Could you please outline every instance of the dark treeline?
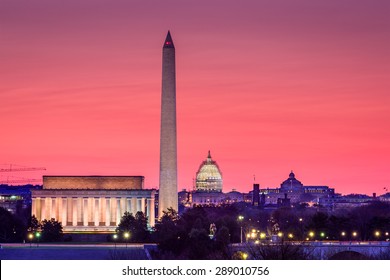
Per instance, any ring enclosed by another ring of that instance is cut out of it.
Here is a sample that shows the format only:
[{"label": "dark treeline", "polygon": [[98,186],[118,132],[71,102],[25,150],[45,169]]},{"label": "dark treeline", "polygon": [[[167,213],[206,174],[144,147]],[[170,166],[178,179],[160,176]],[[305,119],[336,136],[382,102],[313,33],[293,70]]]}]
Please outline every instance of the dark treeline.
[{"label": "dark treeline", "polygon": [[[240,203],[223,207],[197,207],[187,210],[180,216],[171,209],[165,213],[161,220],[156,224],[154,233],[149,237],[151,241],[157,243],[159,249],[157,258],[202,259],[225,259],[238,258],[229,248],[229,243],[240,243],[242,233],[243,241],[253,243],[257,240],[265,243],[270,240],[272,236],[281,236],[280,241],[293,241],[336,240],[340,241],[353,240],[359,241],[374,240],[386,240],[390,231],[390,205],[386,203],[376,202],[369,205],[336,212],[329,213],[320,211],[316,208],[299,207],[287,208],[281,208],[273,211],[269,211],[253,208],[244,203]],[[209,236],[211,223],[216,225],[216,231],[213,237]],[[250,234],[255,231],[255,236]]]},{"label": "dark treeline", "polygon": [[[388,240],[390,231],[390,203],[374,202],[371,204],[346,210],[330,212],[322,211],[318,208],[300,205],[290,208],[281,208],[271,211],[252,207],[245,203],[239,203],[217,207],[196,207],[187,209],[181,215],[169,208],[151,231],[147,226],[147,218],[141,211],[135,214],[125,213],[118,226],[115,234],[109,235],[108,240],[114,242],[157,243],[159,249],[154,258],[177,259],[223,259],[240,258],[231,251],[230,243],[240,243],[269,242],[274,236],[280,236],[280,241],[321,241],[330,240],[347,241]],[[29,242],[29,234],[40,232],[39,242],[63,241],[62,225],[54,220],[38,221],[33,217],[15,215],[0,207],[0,242]],[[37,241],[37,236],[32,236],[33,240]]]}]

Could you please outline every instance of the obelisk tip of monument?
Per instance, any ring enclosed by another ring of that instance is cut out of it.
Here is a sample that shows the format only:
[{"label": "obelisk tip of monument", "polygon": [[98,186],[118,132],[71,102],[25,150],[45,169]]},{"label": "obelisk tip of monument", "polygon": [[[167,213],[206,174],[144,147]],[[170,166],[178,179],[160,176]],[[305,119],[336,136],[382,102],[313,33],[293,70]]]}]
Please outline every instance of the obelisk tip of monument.
[{"label": "obelisk tip of monument", "polygon": [[174,46],[172,38],[169,29],[165,40],[164,45],[163,47],[166,48],[174,48]]}]

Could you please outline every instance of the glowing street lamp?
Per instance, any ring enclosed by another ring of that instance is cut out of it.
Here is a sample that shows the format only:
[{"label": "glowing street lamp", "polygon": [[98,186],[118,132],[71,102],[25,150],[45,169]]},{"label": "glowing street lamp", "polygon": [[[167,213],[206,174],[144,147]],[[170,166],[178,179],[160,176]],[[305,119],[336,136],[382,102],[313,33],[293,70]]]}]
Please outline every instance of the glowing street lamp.
[{"label": "glowing street lamp", "polygon": [[240,243],[244,242],[243,241],[243,232],[242,221],[244,220],[244,216],[240,215],[239,217],[238,215],[238,219],[240,223]]},{"label": "glowing street lamp", "polygon": [[355,230],[353,233],[352,231],[352,235],[355,239],[356,238],[358,234]]},{"label": "glowing street lamp", "polygon": [[261,239],[265,239],[266,237],[266,233],[260,233],[260,237]]},{"label": "glowing street lamp", "polygon": [[115,247],[116,250],[116,241],[118,237],[117,233],[116,235],[115,233],[113,236]]},{"label": "glowing street lamp", "polygon": [[321,238],[324,238],[325,237],[325,233],[323,232],[320,233]]},{"label": "glowing street lamp", "polygon": [[375,231],[374,235],[375,233],[375,237],[379,238],[380,236],[380,232],[379,231]]},{"label": "glowing street lamp", "polygon": [[242,257],[245,261],[248,257],[248,254],[246,253],[242,253]]},{"label": "glowing street lamp", "polygon": [[124,237],[126,241],[126,249],[127,247],[127,243],[130,236],[130,233],[129,232],[125,232],[124,235]]},{"label": "glowing street lamp", "polygon": [[315,236],[315,233],[312,231],[309,232],[309,237],[312,238]]},{"label": "glowing street lamp", "polygon": [[289,233],[288,236],[289,239],[292,239],[294,237],[292,233]]},{"label": "glowing street lamp", "polygon": [[32,246],[32,241],[34,236],[31,232],[29,235],[28,233],[28,237],[30,241],[30,249]]},{"label": "glowing street lamp", "polygon": [[346,232],[344,231],[342,231],[341,234],[342,237],[345,237],[346,236]]},{"label": "glowing street lamp", "polygon": [[38,241],[37,246],[38,248],[39,246],[39,240],[41,235],[40,232],[36,232],[35,235]]}]

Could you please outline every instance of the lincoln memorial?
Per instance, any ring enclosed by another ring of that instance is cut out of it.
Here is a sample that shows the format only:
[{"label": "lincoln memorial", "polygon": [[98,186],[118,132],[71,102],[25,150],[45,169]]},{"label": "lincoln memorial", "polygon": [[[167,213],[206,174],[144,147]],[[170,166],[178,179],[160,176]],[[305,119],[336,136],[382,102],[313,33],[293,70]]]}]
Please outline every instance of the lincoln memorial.
[{"label": "lincoln memorial", "polygon": [[143,211],[148,218],[149,226],[154,226],[155,220],[155,212],[154,203],[155,191],[143,189],[144,181],[144,176],[43,176],[43,190],[32,190],[32,213],[39,221],[53,218],[62,223],[64,232],[110,232],[114,231],[124,213],[128,212],[134,215],[139,211]]}]

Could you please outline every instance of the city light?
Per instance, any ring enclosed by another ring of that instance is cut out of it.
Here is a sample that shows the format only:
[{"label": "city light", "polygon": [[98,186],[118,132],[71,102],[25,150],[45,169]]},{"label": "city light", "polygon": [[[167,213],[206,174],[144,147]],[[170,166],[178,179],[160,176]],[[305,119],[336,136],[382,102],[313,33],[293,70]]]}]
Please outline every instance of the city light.
[{"label": "city light", "polygon": [[242,253],[242,257],[245,261],[248,257],[248,254],[246,253]]},{"label": "city light", "polygon": [[375,235],[376,237],[380,237],[380,232],[379,231],[375,231]]},{"label": "city light", "polygon": [[28,237],[30,240],[30,249],[32,246],[32,240],[34,236],[31,232],[29,235],[28,233]]},{"label": "city light", "polygon": [[346,232],[344,231],[342,231],[341,234],[341,236],[345,237],[346,236]]},{"label": "city light", "polygon": [[309,237],[313,238],[315,235],[316,234],[312,231],[309,232]]},{"label": "city light", "polygon": [[283,237],[283,233],[282,232],[278,232],[277,236],[279,237]]},{"label": "city light", "polygon": [[320,235],[321,237],[325,237],[325,233],[323,232],[321,232]]},{"label": "city light", "polygon": [[353,233],[352,231],[352,236],[354,237],[358,237],[356,236],[358,235],[356,231],[354,231]]},{"label": "city light", "polygon": [[260,233],[260,237],[261,239],[265,239],[266,238],[266,234],[264,233]]},{"label": "city light", "polygon": [[130,237],[130,233],[129,232],[125,232],[124,235],[125,240],[126,238],[126,249],[127,247],[128,238]]},{"label": "city light", "polygon": [[[243,230],[242,223],[241,222],[240,230],[240,243],[243,243]],[[239,214],[238,219],[239,221],[242,222],[244,218],[244,216],[240,215]]]},{"label": "city light", "polygon": [[293,238],[293,234],[291,233],[289,233],[288,236],[288,238],[292,239]]}]

